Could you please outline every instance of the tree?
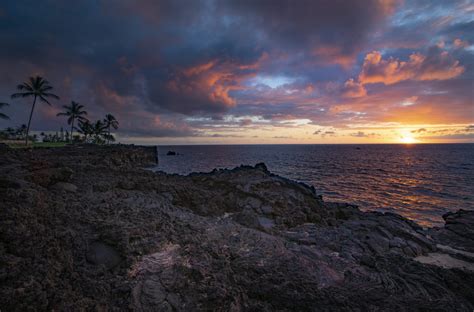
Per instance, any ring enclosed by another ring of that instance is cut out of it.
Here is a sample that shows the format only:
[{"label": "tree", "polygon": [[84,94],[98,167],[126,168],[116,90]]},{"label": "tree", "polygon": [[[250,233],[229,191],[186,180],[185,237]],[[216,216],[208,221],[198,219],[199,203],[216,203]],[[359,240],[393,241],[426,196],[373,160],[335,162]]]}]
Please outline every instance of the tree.
[{"label": "tree", "polygon": [[28,135],[27,130],[27,126],[24,124],[20,125],[22,126],[17,127],[16,132],[17,133],[15,133],[17,137],[19,137],[23,139]]},{"label": "tree", "polygon": [[93,142],[97,144],[103,144],[105,139],[107,135],[107,133],[106,129],[107,129],[106,125],[103,121],[99,120],[96,121],[96,122],[92,124],[92,132],[94,136],[94,138]]},{"label": "tree", "polygon": [[8,135],[10,139],[14,138],[14,137],[16,134],[16,130],[14,128],[10,127],[9,127],[5,129],[5,131]]},{"label": "tree", "polygon": [[72,135],[74,128],[74,122],[77,118],[78,122],[86,120],[85,115],[87,115],[87,111],[83,110],[84,106],[76,102],[72,101],[70,106],[64,105],[65,112],[58,113],[57,116],[68,116],[67,123],[71,125],[71,143],[72,141]]},{"label": "tree", "polygon": [[108,131],[106,140],[107,139],[108,143],[110,143],[111,139],[112,141],[115,139],[112,139],[113,137],[111,134],[111,127],[115,129],[118,129],[119,123],[116,119],[112,114],[107,114],[104,119],[104,124]]},{"label": "tree", "polygon": [[[6,114],[0,113],[0,119],[9,119],[9,118]],[[4,103],[0,103],[0,108],[4,107],[9,105],[10,104]]]},{"label": "tree", "polygon": [[88,136],[93,134],[93,129],[92,125],[89,120],[85,119],[87,120],[80,120],[79,123],[78,132],[84,135],[84,140],[87,144]]},{"label": "tree", "polygon": [[37,98],[41,101],[51,105],[47,99],[49,97],[59,100],[58,96],[50,92],[53,88],[48,81],[43,78],[39,76],[34,77],[30,77],[28,81],[18,85],[17,89],[22,92],[12,94],[11,97],[13,99],[17,98],[34,97],[31,110],[29,117],[26,133],[25,140],[27,146],[28,144],[28,137],[31,121],[35,106]]}]

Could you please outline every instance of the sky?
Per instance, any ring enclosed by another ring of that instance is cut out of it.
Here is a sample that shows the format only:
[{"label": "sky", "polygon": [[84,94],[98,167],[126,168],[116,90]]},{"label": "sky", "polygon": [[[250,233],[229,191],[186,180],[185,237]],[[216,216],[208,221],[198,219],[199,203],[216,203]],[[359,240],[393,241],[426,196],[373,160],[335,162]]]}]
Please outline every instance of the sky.
[{"label": "sky", "polygon": [[67,128],[66,120],[55,115],[73,100],[84,105],[91,120],[99,119],[111,112],[120,122],[116,140],[125,143],[156,144],[276,144],[383,143],[435,143],[474,142],[474,1],[459,0],[303,0],[293,1],[271,0],[171,0],[92,0],[74,1],[52,0],[5,0],[0,3],[0,101],[11,104],[1,112],[10,116],[10,121],[0,120],[0,128],[14,127],[27,122],[32,99],[9,99],[17,85],[35,75],[45,76],[61,99],[49,106],[43,103],[37,105],[31,128],[35,131],[57,131],[61,127]]}]

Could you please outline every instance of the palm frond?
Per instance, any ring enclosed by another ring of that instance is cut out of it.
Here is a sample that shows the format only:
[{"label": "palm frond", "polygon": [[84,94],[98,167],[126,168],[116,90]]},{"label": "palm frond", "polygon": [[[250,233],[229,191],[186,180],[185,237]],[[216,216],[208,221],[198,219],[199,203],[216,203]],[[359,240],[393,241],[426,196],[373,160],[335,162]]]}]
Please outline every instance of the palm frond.
[{"label": "palm frond", "polygon": [[42,96],[47,97],[51,97],[58,100],[60,99],[59,96],[56,95],[51,93],[43,93]]},{"label": "palm frond", "polygon": [[0,113],[0,119],[5,119],[6,120],[10,119],[8,116],[2,113]]},{"label": "palm frond", "polygon": [[17,89],[21,91],[22,90],[33,91],[33,88],[29,85],[26,83],[21,84],[17,85]]},{"label": "palm frond", "polygon": [[41,88],[42,93],[43,92],[48,91],[53,89],[53,87],[48,85],[49,86],[45,86]]},{"label": "palm frond", "polygon": [[5,106],[9,106],[9,104],[8,103],[4,103],[0,102],[0,108]]},{"label": "palm frond", "polygon": [[40,97],[40,101],[41,100],[48,104],[49,105],[51,105],[51,103],[45,98],[41,95],[38,97]]},{"label": "palm frond", "polygon": [[29,96],[26,94],[33,94],[30,92],[27,93],[15,93],[11,95],[12,100],[13,99],[17,98]]}]

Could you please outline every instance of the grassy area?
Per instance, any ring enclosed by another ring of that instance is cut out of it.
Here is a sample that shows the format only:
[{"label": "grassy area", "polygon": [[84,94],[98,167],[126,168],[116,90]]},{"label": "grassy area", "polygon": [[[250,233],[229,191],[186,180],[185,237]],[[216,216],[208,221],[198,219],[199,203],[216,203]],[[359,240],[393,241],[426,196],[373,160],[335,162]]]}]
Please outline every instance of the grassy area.
[{"label": "grassy area", "polygon": [[[28,147],[41,148],[42,148],[62,147],[69,143],[63,142],[35,142],[33,143],[28,145]],[[23,143],[17,143],[19,142],[12,143],[4,142],[11,148],[26,148],[26,145]]]}]

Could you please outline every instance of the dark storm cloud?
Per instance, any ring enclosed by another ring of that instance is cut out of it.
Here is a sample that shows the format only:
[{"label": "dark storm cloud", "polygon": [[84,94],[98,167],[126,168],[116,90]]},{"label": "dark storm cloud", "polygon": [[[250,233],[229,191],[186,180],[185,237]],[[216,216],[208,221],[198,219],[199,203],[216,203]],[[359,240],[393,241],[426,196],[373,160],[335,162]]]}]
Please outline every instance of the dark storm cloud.
[{"label": "dark storm cloud", "polygon": [[258,36],[263,40],[271,41],[273,45],[279,45],[285,48],[292,47],[299,49],[303,46],[312,50],[317,54],[336,57],[352,56],[363,43],[376,26],[395,8],[396,1],[381,1],[377,0],[361,1],[348,2],[343,0],[322,0],[318,1],[302,0],[297,2],[282,0],[269,1],[271,0],[258,1],[244,0],[242,1],[225,1],[219,2],[224,13],[231,15],[236,15],[247,23],[252,23],[258,31]]}]

